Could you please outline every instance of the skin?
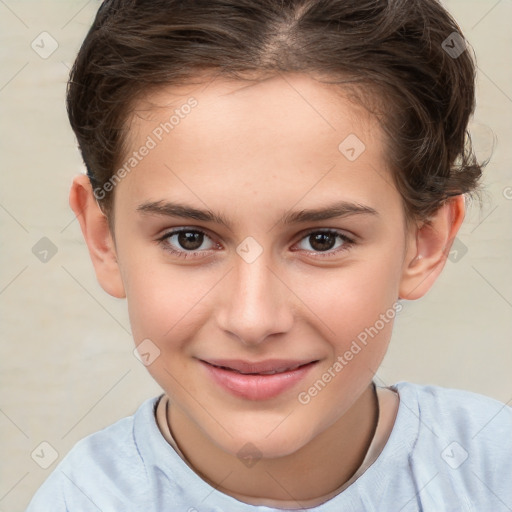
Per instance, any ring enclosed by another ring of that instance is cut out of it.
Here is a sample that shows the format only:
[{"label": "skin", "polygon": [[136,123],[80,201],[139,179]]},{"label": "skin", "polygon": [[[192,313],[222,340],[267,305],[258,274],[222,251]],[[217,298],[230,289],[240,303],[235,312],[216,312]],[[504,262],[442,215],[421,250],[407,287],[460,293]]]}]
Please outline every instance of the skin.
[{"label": "skin", "polygon": [[[128,146],[131,152],[141,147],[155,128],[193,95],[199,103],[115,188],[114,237],[85,176],[74,178],[69,201],[79,220],[101,286],[114,297],[126,297],[135,344],[149,338],[160,350],[160,355],[147,369],[171,399],[169,425],[180,448],[199,475],[231,496],[249,496],[257,503],[267,499],[305,501],[323,496],[346,482],[361,464],[373,433],[377,413],[370,383],[387,350],[393,324],[392,320],[305,406],[296,397],[316,382],[362,331],[371,326],[400,298],[414,300],[426,294],[443,268],[450,247],[464,217],[464,199],[460,195],[445,203],[427,224],[406,221],[402,201],[386,165],[385,140],[381,128],[364,109],[346,99],[334,86],[322,84],[309,76],[298,74],[272,77],[252,84],[218,78],[207,84],[165,88],[140,101],[129,126]],[[319,361],[304,380],[290,390],[270,400],[256,401],[233,396],[213,382],[197,359],[230,358],[255,361],[293,358]],[[280,219],[286,213],[319,208],[340,200],[372,208],[377,214],[360,213],[337,218],[286,225]],[[174,201],[221,215],[231,222],[229,227],[213,222],[139,212],[140,204],[158,201]],[[167,248],[187,252],[176,236],[163,241],[157,240],[179,226],[202,230],[208,235],[196,245],[196,255],[187,258],[175,256]],[[337,237],[329,238],[333,246],[323,253],[308,235],[318,230],[333,229],[355,241],[352,245]],[[364,142],[366,150],[352,163],[337,148],[350,133]],[[248,235],[263,249],[258,258],[249,264],[235,250]],[[236,453],[249,442],[262,458],[251,468],[242,464]],[[386,416],[395,417],[397,400],[386,400]]]}]

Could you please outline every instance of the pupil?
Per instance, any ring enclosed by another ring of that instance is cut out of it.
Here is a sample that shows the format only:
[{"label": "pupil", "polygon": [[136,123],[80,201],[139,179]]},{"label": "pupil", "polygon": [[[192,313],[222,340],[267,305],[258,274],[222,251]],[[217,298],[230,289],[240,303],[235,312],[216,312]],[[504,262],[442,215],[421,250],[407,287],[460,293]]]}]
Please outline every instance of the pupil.
[{"label": "pupil", "polygon": [[178,241],[181,246],[185,249],[191,250],[195,250],[199,248],[202,244],[203,240],[203,234],[196,232],[180,232],[178,235]]},{"label": "pupil", "polygon": [[310,236],[310,243],[312,247],[316,250],[321,251],[325,251],[333,248],[335,244],[335,235],[328,233],[318,233]]}]

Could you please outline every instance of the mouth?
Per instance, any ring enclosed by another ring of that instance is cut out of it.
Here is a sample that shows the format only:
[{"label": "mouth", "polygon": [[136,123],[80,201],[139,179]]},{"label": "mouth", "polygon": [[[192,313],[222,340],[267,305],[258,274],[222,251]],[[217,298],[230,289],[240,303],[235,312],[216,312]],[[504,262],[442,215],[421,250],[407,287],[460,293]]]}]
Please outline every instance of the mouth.
[{"label": "mouth", "polygon": [[315,360],[280,360],[276,359],[257,362],[251,362],[240,360],[200,360],[199,360],[213,381],[226,391],[238,397],[253,400],[265,400],[273,398],[292,388],[307,375],[310,371],[319,361]]},{"label": "mouth", "polygon": [[252,363],[239,360],[221,361],[223,360],[216,360],[212,361],[202,361],[213,366],[224,370],[236,372],[245,375],[272,375],[292,371],[307,365],[318,361],[292,361],[270,360]]}]

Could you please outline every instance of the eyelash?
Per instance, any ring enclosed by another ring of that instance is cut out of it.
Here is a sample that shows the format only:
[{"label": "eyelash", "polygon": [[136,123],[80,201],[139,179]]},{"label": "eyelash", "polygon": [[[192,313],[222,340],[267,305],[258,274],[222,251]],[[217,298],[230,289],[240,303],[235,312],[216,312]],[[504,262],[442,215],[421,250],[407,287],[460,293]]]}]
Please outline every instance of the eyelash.
[{"label": "eyelash", "polygon": [[[344,234],[332,229],[313,229],[303,235],[299,242],[307,238],[313,234],[320,233],[334,235],[340,238],[343,242],[343,244],[335,250],[321,251],[305,251],[316,256],[313,257],[325,258],[332,257],[348,250],[355,244],[355,241]],[[167,241],[171,236],[186,232],[199,233],[211,239],[206,232],[200,229],[184,228],[180,228],[168,232],[156,240],[163,246],[163,249],[176,256],[187,259],[187,258],[202,257],[201,255],[209,250],[195,251],[177,250],[171,247]]]}]

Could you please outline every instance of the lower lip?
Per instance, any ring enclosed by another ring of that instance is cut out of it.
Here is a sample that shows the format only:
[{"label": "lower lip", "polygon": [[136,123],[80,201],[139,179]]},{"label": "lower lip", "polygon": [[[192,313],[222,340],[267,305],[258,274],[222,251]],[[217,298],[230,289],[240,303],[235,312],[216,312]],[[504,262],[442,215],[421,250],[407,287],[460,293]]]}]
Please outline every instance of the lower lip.
[{"label": "lower lip", "polygon": [[242,374],[235,371],[227,370],[217,367],[201,361],[202,364],[216,383],[235,396],[250,400],[267,400],[278,396],[293,387],[305,377],[317,362],[313,362],[293,370],[269,375],[253,374]]}]

